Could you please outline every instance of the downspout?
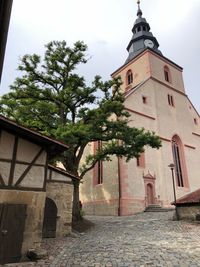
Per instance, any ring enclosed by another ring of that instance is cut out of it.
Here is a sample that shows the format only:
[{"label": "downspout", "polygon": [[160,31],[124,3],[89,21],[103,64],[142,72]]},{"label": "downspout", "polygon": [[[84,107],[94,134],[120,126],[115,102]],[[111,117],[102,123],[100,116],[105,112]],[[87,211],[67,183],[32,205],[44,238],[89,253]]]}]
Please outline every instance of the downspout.
[{"label": "downspout", "polygon": [[118,216],[121,216],[121,168],[120,161],[120,157],[118,157],[118,189],[119,193],[118,200]]}]

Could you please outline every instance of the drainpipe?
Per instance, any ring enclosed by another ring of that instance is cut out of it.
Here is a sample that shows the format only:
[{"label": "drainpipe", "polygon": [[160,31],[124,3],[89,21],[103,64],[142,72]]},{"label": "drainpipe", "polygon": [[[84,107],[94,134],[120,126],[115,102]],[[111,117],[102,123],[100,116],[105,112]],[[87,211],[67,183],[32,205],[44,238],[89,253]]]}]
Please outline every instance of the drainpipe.
[{"label": "drainpipe", "polygon": [[119,193],[118,204],[118,216],[121,216],[121,170],[120,161],[120,157],[118,157],[118,189]]}]

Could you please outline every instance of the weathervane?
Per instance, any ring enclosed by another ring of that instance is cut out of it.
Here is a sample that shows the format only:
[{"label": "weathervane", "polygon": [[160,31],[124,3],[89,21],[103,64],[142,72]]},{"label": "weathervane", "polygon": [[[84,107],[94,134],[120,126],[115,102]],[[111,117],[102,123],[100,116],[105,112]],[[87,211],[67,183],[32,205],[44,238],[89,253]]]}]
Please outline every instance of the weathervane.
[{"label": "weathervane", "polygon": [[142,12],[140,8],[140,0],[137,1],[138,7],[137,15],[140,19],[142,16]]}]

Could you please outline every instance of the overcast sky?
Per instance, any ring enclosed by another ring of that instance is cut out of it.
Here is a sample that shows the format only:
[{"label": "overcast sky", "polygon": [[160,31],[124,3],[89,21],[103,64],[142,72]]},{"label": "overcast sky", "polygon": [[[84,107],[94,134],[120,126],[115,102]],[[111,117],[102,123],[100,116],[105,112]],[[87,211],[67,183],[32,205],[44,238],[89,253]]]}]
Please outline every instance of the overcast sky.
[{"label": "overcast sky", "polygon": [[[126,48],[132,36],[131,30],[136,17],[137,7],[136,0],[45,0],[14,0],[13,5],[6,51],[2,81],[0,87],[0,95],[8,92],[10,86],[18,74],[16,70],[20,56],[29,53],[36,53],[42,55],[44,50],[44,45],[53,40],[66,40],[69,45],[71,45],[78,40],[83,40],[88,46],[88,53],[91,57],[90,62],[79,69],[80,74],[84,75],[89,83],[97,73],[105,79],[109,79],[112,72],[113,72],[124,63],[127,57],[127,53]],[[200,0],[141,0],[141,8],[144,16],[151,27],[151,31],[160,44],[159,48],[162,52],[164,56],[168,58],[184,68],[184,79],[186,92],[196,108],[200,113],[200,88],[198,79],[200,72]]]}]

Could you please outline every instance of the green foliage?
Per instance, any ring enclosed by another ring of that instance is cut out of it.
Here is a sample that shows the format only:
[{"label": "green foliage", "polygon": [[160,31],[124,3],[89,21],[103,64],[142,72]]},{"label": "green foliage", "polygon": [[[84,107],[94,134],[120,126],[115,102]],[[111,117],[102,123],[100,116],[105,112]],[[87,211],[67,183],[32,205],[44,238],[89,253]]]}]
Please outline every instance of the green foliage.
[{"label": "green foliage", "polygon": [[[100,76],[96,76],[91,86],[87,86],[84,78],[75,73],[77,66],[81,63],[85,64],[87,61],[86,52],[88,47],[82,42],[76,42],[72,48],[68,47],[65,41],[59,42],[53,41],[46,45],[46,50],[43,62],[40,56],[36,55],[26,55],[22,58],[18,70],[23,74],[13,82],[10,93],[6,94],[1,98],[0,105],[0,113],[15,120],[19,123],[53,137],[63,141],[69,145],[69,150],[65,152],[61,159],[64,165],[68,171],[78,174],[82,178],[87,171],[91,169],[98,160],[110,160],[112,155],[123,156],[128,160],[139,155],[144,150],[144,146],[148,145],[154,148],[159,148],[161,144],[159,138],[153,133],[148,132],[143,129],[132,128],[128,126],[128,119],[129,115],[124,109],[124,97],[120,90],[121,82],[119,78],[103,82]],[[102,150],[98,151],[95,155],[88,155],[83,166],[79,166],[86,147],[88,143],[99,140],[103,141],[103,145]]]}]

